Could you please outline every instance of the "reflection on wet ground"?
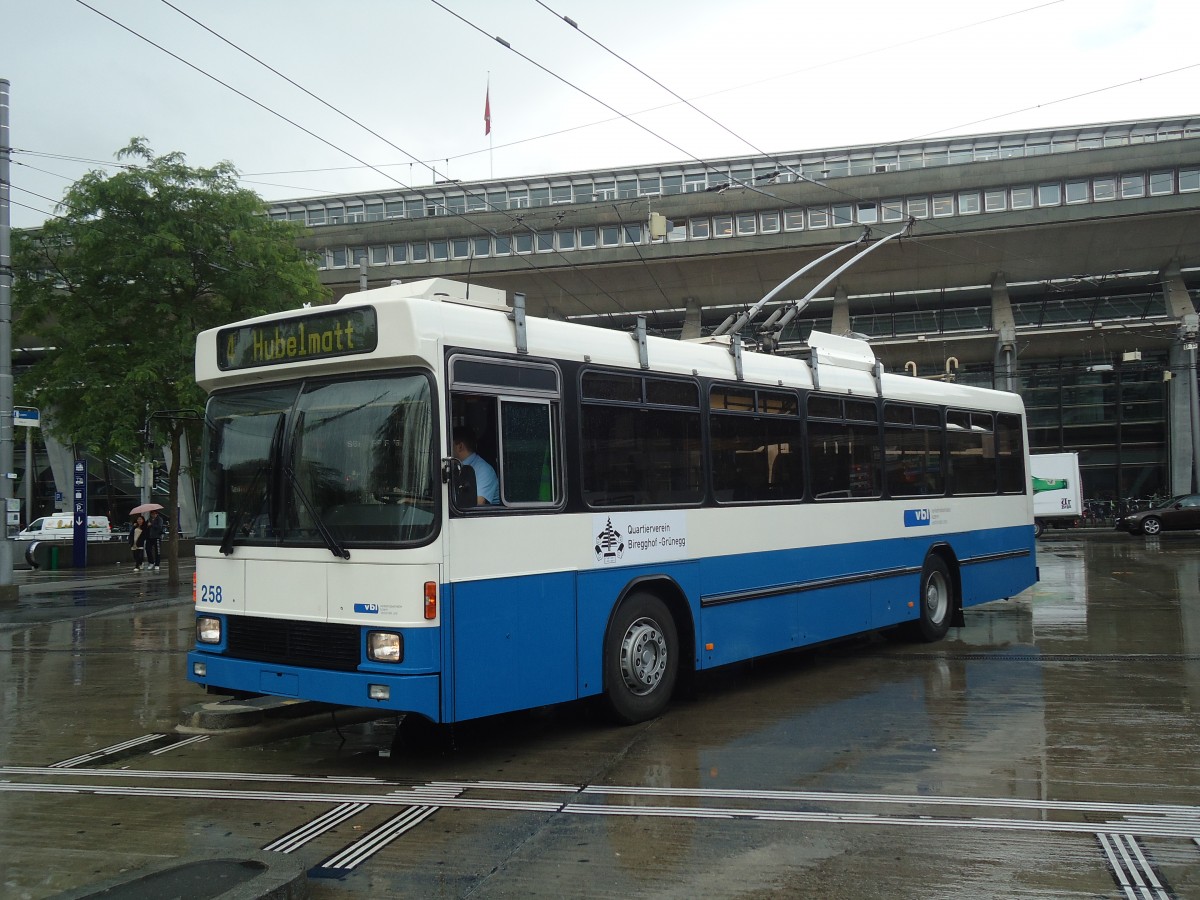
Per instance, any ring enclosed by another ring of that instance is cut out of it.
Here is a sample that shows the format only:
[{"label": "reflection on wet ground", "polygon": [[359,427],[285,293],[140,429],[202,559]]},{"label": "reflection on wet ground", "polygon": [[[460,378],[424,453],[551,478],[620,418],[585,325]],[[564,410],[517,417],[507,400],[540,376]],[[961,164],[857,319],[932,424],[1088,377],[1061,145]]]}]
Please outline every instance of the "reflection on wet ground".
[{"label": "reflection on wet ground", "polygon": [[444,897],[576,896],[1121,897],[1123,882],[1153,898],[1200,896],[1200,733],[1195,712],[1200,679],[1200,538],[1189,534],[1147,540],[1108,533],[1039,544],[1040,584],[1016,598],[967,611],[967,625],[937,645],[896,644],[879,635],[710,673],[661,720],[619,729],[602,721],[593,705],[579,704],[471,723],[455,730],[452,750],[429,754],[392,752],[393,720],[336,728],[336,721],[296,734],[258,732],[196,739],[174,732],[180,708],[204,698],[183,676],[183,657],[191,642],[191,606],[183,595],[0,632],[0,894],[36,899],[154,861],[235,855],[266,847],[301,855],[314,870],[310,889],[317,898],[392,893]]}]

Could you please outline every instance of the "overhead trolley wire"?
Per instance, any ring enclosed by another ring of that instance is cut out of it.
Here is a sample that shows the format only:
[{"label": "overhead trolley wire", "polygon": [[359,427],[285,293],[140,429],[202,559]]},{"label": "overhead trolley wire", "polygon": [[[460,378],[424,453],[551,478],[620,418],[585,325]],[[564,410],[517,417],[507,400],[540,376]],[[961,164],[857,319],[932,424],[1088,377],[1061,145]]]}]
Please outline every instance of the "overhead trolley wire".
[{"label": "overhead trolley wire", "polygon": [[[237,89],[232,87],[219,79],[173,53],[158,45],[129,28],[123,25],[105,14],[100,12],[81,0],[76,0],[82,5],[118,25],[125,30],[146,41],[174,58],[184,63],[190,67],[212,79],[228,89],[251,101],[265,110],[280,118],[319,140],[338,151],[344,153],[352,159],[360,163],[364,168],[369,168],[399,185],[406,190],[410,190],[423,196],[424,196],[423,192],[421,189],[410,186],[399,180],[391,176],[387,173],[383,171],[378,167],[358,158],[357,156],[341,148],[329,141],[312,132],[295,122],[250,97]],[[1054,2],[1041,4],[1038,6],[1031,7],[991,18],[980,22],[965,26],[962,26],[958,29],[951,29],[946,32],[941,32],[940,34],[950,33],[949,31],[961,30],[963,28],[975,27],[977,25],[1016,15],[1035,10],[1048,6],[1053,5],[1058,2],[1062,2],[1062,0],[1054,0]],[[604,103],[599,99],[576,87],[575,89],[581,91],[581,92],[605,106],[614,112],[617,112],[620,117],[632,122],[636,125],[652,135],[678,149],[682,152],[686,152],[673,143],[667,140],[660,135],[634,121],[630,118]],[[497,36],[495,40],[525,59],[545,72],[562,81],[572,87],[575,87],[568,81],[552,72],[518,51],[514,50],[508,42]],[[185,13],[182,13],[179,9],[166,1],[168,0],[163,0],[164,3],[187,17],[197,24],[204,28],[242,52],[256,61],[275,72],[275,70],[263,63],[261,61],[237,47],[227,40],[209,29],[190,16]],[[833,191],[850,199],[858,200],[859,198],[848,192],[832,187],[825,182],[821,181],[816,181],[810,178],[806,178],[800,173],[795,173],[797,176],[802,178],[809,183],[822,185],[825,189]],[[452,214],[460,217],[469,222],[476,227],[478,227],[483,231],[493,236],[499,237],[497,232],[482,226],[463,213],[458,213],[457,211],[449,210]],[[472,23],[450,10],[442,4],[437,2],[437,0],[432,0],[436,5],[458,18],[466,24],[478,31],[487,34]],[[745,188],[775,199],[781,199],[776,194],[766,191],[764,191],[754,185],[740,185]],[[360,126],[384,140],[386,140],[377,134],[366,126],[349,116],[332,106],[326,103],[327,106],[345,116],[351,121]],[[299,89],[303,91],[323,103],[325,102],[291,80],[277,72],[275,73],[281,77],[283,77]],[[521,225],[531,231],[534,231],[530,226],[524,225],[522,216],[507,216],[516,224]],[[597,286],[601,293],[609,297],[618,308],[624,309],[621,303],[614,298],[601,288]],[[402,149],[393,144],[390,145],[409,156],[422,166],[427,165]],[[921,220],[924,221],[929,222],[930,227],[936,230],[940,230],[948,233],[948,229],[941,228],[930,220]],[[711,170],[712,166],[692,155],[688,154],[689,157],[704,165],[707,169]],[[546,271],[539,267],[529,260],[524,260],[526,264],[538,271]],[[564,291],[579,301],[581,306],[588,308],[586,303],[569,291]],[[583,33],[581,29],[578,29],[578,25],[564,16],[561,16],[562,19]],[[991,246],[986,243],[987,242],[981,241],[977,238],[971,238],[971,240],[975,240],[983,246]],[[567,263],[573,269],[580,271],[568,258]],[[540,4],[549,11],[557,16],[558,14],[551,10],[545,3]],[[746,140],[733,132],[726,128],[730,133],[742,140]],[[906,43],[912,43],[923,38],[916,38],[911,41],[903,42]],[[631,66],[633,65],[619,56],[617,57]],[[655,83],[668,90],[670,90],[660,83],[655,80]],[[436,169],[431,166],[428,167],[436,174]],[[768,158],[774,159],[768,154],[762,154]],[[748,141],[744,141],[750,146],[755,146]],[[461,184],[461,181],[454,181],[455,184]],[[865,53],[877,52],[879,51],[865,51]],[[707,117],[714,122],[717,121],[711,117]],[[594,41],[595,39],[585,34],[590,39]],[[632,66],[640,72],[642,71],[635,66]],[[595,286],[595,282],[591,282],[590,278],[587,279]],[[1097,89],[1100,90],[1107,90],[1112,88]],[[1123,85],[1115,85],[1111,87],[1118,87]],[[593,313],[599,315],[596,311],[592,310]],[[1074,98],[1062,98],[1065,100]],[[789,170],[794,172],[794,168]],[[896,47],[901,45],[892,45]],[[885,50],[890,48],[881,48]],[[641,74],[645,75],[646,73],[642,72]],[[1097,91],[1088,93],[1096,93]],[[1080,97],[1084,95],[1076,95]],[[987,120],[979,120],[983,122]],[[563,256],[560,252],[559,256]],[[1171,70],[1174,71],[1181,71],[1179,70]],[[1171,74],[1169,73],[1161,73],[1164,74]],[[680,95],[674,94],[678,97]],[[613,51],[607,51],[611,53]],[[613,55],[618,55],[614,53]],[[646,77],[651,77],[647,75]],[[943,250],[942,252],[947,252]]]},{"label": "overhead trolley wire", "polygon": [[[699,100],[785,78],[833,65],[840,65],[857,59],[890,51],[901,47],[944,36],[1065,2],[1067,0],[1050,0],[1044,3],[937,32],[920,36],[892,44],[868,50],[798,69],[700,95],[692,100]],[[619,113],[614,117],[570,127],[461,153],[441,156],[431,161],[417,160],[417,164],[430,169],[431,163],[439,160],[452,161],[562,135],[575,131],[624,120],[626,116]],[[263,175],[286,174],[301,174],[359,169],[365,166],[348,166],[246,173],[252,177]],[[639,110],[629,115],[636,116],[669,108],[677,104],[673,102]],[[399,165],[411,165],[407,163],[382,163],[381,167]],[[690,105],[691,101],[679,99]]]},{"label": "overhead trolley wire", "polygon": [[[812,179],[795,170],[795,168],[781,162],[775,155],[765,152],[751,141],[729,128],[707,113],[700,109],[669,87],[582,29],[577,22],[553,9],[543,0],[535,0],[539,5],[602,49],[670,94],[702,116],[774,163],[778,169],[789,171],[798,178],[808,183],[818,185],[852,201],[863,202],[863,198],[856,196],[849,192],[832,186],[826,182]],[[944,235],[957,234],[978,246],[994,251],[1000,252],[1001,248],[988,241],[973,235],[956,232],[929,219],[925,219],[930,230],[941,232]],[[1061,102],[1113,89],[1168,74],[1172,74],[1192,68],[1200,63],[1177,68],[1157,75],[1125,82],[1064,98],[1053,102]],[[973,27],[1053,5],[1062,0],[1054,0],[1050,3],[1047,3],[984,20],[960,28],[950,29],[938,34],[946,34],[969,27]],[[930,251],[961,259],[967,259],[966,254],[955,252],[919,238],[909,236],[905,238]],[[906,43],[911,43],[921,39],[919,38],[891,46],[902,46]],[[989,120],[983,119],[965,124],[970,125]],[[1004,115],[1009,115],[1027,110],[1018,110]],[[1033,262],[1027,257],[1022,257],[1024,262]],[[919,140],[919,137],[907,140]],[[909,228],[913,223],[911,218]],[[866,51],[869,53],[877,51]],[[1004,116],[991,117],[1000,118]]]},{"label": "overhead trolley wire", "polygon": [[979,119],[915,136],[905,141],[912,141],[979,124],[1069,101],[1124,87],[1200,67],[1200,61],[1158,73],[1117,83],[1072,95],[1051,100],[1004,113]]},{"label": "overhead trolley wire", "polygon": [[[671,147],[702,166],[708,171],[723,174],[710,163],[699,157],[635,119],[619,110],[600,98],[557,73],[512,46],[510,42],[498,35],[491,35],[481,27],[445,5],[439,0],[429,0],[434,4],[473,30],[494,41],[544,73],[609,110],[661,142]],[[783,199],[754,185],[739,183],[739,186],[778,200]]]},{"label": "overhead trolley wire", "polygon": [[15,184],[10,184],[11,188],[31,195],[40,199],[45,200],[57,206],[68,206],[60,200],[56,200],[52,198]]},{"label": "overhead trolley wire", "polygon": [[53,218],[64,218],[58,214],[53,212],[49,212],[33,207],[10,198],[8,202],[12,205],[17,206],[30,211]]},{"label": "overhead trolley wire", "polygon": [[[309,97],[379,140],[417,164],[427,167],[435,180],[440,177],[449,182],[461,184],[427,163],[353,116],[311,91],[288,76],[176,6],[169,0],[161,0],[162,3],[235,50],[269,71]],[[480,198],[490,210],[502,214],[516,225],[536,236],[536,230],[523,222],[523,217],[510,215],[508,210],[496,207],[487,200],[486,193],[473,193],[464,188],[465,196]],[[419,188],[408,185],[374,165],[367,164],[374,171],[424,198],[426,194]],[[479,224],[464,213],[448,210],[452,214],[461,218],[493,237],[500,237],[497,233]],[[598,291],[623,310],[620,301],[586,275],[585,279]],[[558,283],[551,277],[551,281],[592,313],[597,314],[575,294]],[[557,248],[553,248],[556,255],[562,257],[571,269],[580,271],[570,259],[562,254]],[[546,271],[522,255],[521,260],[537,271]]]},{"label": "overhead trolley wire", "polygon": [[[605,51],[656,85],[681,101],[713,123],[717,125],[734,137],[753,149],[776,165],[779,169],[788,171],[804,182],[819,186],[851,201],[858,202],[863,202],[863,198],[845,190],[829,185],[826,181],[813,179],[798,171],[793,167],[784,163],[775,156],[761,149],[748,139],[729,128],[710,115],[696,107],[675,91],[585,31],[572,19],[557,12],[541,0],[535,0],[539,5]],[[931,250],[950,256],[956,256],[963,259],[968,258],[963,254],[955,253],[944,248],[938,247],[914,237],[910,234],[903,238]],[[965,239],[992,250],[1001,249],[979,238],[968,235]],[[919,220],[923,222],[929,222],[930,229],[947,234],[953,234],[958,233],[932,222],[932,220]],[[738,186],[749,188],[758,192],[782,201],[778,196],[770,192],[763,191],[754,186],[739,184]],[[982,24],[1019,13],[1011,13],[1004,16],[998,16],[977,24]],[[1018,12],[1026,12],[1054,4],[1047,3]],[[431,0],[437,5],[442,6],[437,0]],[[501,38],[495,39],[508,46]],[[907,227],[911,228],[912,221]],[[644,129],[653,134],[649,129]]]},{"label": "overhead trolley wire", "polygon": [[[781,161],[776,155],[762,149],[752,141],[735,131],[629,60],[586,31],[573,19],[552,9],[544,0],[534,0],[539,6],[574,29],[598,47],[647,79],[701,116],[779,167],[810,183],[820,183]],[[839,65],[856,59],[979,26],[1060,3],[1065,0],[1052,0],[1035,6],[934,33],[891,44],[886,47],[869,50],[836,60]],[[749,84],[712,93],[706,97],[779,78],[786,77],[833,64],[826,62]]]},{"label": "overhead trolley wire", "polygon": [[[105,13],[92,6],[84,0],[75,0],[79,4],[135,37],[152,46],[195,71],[248,101],[259,108],[303,132],[323,144],[345,155],[407,190],[415,189],[344,148],[339,146],[289,117],[256,99],[209,72]],[[573,298],[583,307],[597,315],[601,315],[574,293],[556,282],[551,274],[546,275],[562,291]],[[452,215],[459,217],[492,236],[497,236],[495,232],[479,224],[466,215],[455,211],[450,211]],[[596,288],[598,292],[609,298],[620,309],[624,308],[618,299],[614,297],[584,274],[584,278]],[[521,260],[536,271],[546,272],[530,260],[521,255]],[[570,268],[578,271],[578,267],[567,258],[567,263]],[[262,65],[267,65],[245,51],[241,51]],[[505,214],[518,225],[522,225],[519,219]],[[347,115],[356,124],[361,124]],[[531,226],[522,226],[532,231]],[[237,46],[227,41],[232,46]]]},{"label": "overhead trolley wire", "polygon": [[[851,61],[897,49],[901,47],[944,36],[1015,16],[1035,11],[1062,3],[1067,0],[1051,0],[1033,6],[937,32],[920,36],[892,44],[868,50],[798,69],[700,95],[692,100],[699,100],[785,78],[833,65],[841,65]],[[619,114],[613,118],[606,119],[554,131],[489,147],[439,158],[449,160],[461,159],[498,149],[503,149],[596,126],[624,120],[624,116]],[[631,114],[635,116],[670,108],[676,103],[667,103],[637,111]]]}]

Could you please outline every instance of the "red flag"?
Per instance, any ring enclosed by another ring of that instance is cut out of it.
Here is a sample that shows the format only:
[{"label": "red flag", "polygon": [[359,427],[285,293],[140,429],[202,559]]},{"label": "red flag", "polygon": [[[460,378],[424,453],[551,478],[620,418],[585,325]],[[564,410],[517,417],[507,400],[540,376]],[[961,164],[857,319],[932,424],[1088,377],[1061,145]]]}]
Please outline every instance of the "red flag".
[{"label": "red flag", "polygon": [[485,136],[490,134],[491,128],[490,97],[490,85],[485,92],[485,107],[484,112]]}]

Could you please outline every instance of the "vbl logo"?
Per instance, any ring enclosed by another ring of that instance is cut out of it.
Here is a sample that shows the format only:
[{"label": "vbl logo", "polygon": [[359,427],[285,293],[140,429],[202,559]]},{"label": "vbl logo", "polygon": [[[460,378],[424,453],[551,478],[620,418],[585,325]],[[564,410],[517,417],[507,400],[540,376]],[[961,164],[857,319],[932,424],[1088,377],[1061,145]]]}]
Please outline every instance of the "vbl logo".
[{"label": "vbl logo", "polygon": [[931,523],[931,515],[929,509],[908,509],[904,511],[904,523],[905,527],[914,527],[929,526]]}]

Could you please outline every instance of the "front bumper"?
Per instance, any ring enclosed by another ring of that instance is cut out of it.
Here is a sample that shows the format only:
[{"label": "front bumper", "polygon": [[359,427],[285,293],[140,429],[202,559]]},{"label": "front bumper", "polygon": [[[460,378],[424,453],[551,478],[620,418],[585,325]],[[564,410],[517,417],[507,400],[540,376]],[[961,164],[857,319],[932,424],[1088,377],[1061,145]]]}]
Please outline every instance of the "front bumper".
[{"label": "front bumper", "polygon": [[[205,652],[191,651],[187,657],[187,676],[189,680],[210,688],[218,694],[224,688],[232,691],[253,692],[347,706],[376,708],[420,714],[435,722],[441,722],[440,698],[440,676],[436,674],[386,674],[378,672],[354,672],[334,671],[243,660]],[[391,696],[386,700],[371,699],[370,685],[387,685]],[[205,675],[195,674],[196,663],[204,664]]]}]

